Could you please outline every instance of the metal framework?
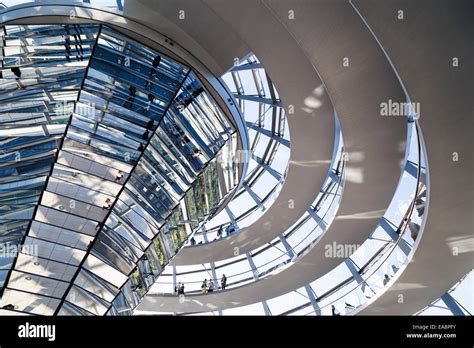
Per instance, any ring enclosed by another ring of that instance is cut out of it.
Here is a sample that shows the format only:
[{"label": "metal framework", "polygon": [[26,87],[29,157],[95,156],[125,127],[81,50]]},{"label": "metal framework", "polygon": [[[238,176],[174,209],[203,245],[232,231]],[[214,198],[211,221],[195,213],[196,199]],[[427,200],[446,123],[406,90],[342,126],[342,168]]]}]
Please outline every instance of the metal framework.
[{"label": "metal framework", "polygon": [[109,26],[93,24],[65,25],[7,25],[2,28],[1,131],[2,153],[2,204],[8,209],[3,212],[1,242],[22,248],[2,260],[2,306],[26,313],[41,314],[82,315],[127,314],[136,306],[162,269],[181,247],[192,230],[214,214],[238,185],[241,174],[239,165],[232,165],[240,148],[235,128],[193,71],[163,54],[138,43]]}]

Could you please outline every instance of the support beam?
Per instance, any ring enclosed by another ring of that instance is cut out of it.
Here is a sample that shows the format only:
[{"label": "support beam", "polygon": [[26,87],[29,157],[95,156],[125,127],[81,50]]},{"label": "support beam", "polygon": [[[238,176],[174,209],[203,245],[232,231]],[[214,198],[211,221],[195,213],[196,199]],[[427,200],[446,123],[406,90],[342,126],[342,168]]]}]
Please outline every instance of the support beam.
[{"label": "support beam", "polygon": [[296,254],[293,249],[290,245],[286,239],[283,235],[284,234],[280,234],[278,237],[285,248],[286,251],[290,258],[292,259],[296,257]]},{"label": "support beam", "polygon": [[321,315],[321,310],[317,302],[317,300],[313,290],[310,285],[305,285],[304,287],[310,300],[316,315]]},{"label": "support beam", "polygon": [[279,136],[274,134],[269,130],[260,127],[251,122],[246,122],[248,128],[252,129],[273,139],[283,145],[287,147],[290,147],[290,141],[283,138]]},{"label": "support beam", "polygon": [[456,301],[449,293],[445,293],[445,294],[441,296],[442,301],[446,304],[451,313],[456,316],[464,316],[464,313]]},{"label": "support beam", "polygon": [[230,70],[230,72],[244,71],[256,69],[262,69],[264,68],[263,64],[259,63],[253,63],[251,64],[246,64],[232,67]]},{"label": "support beam", "polygon": [[259,166],[263,168],[275,178],[276,180],[281,181],[282,179],[282,175],[277,171],[270,166],[268,164],[264,163],[263,159],[262,159],[254,154],[252,154],[252,158],[256,161]]},{"label": "support beam", "polygon": [[246,95],[234,94],[234,97],[239,100],[244,100],[256,102],[278,107],[283,107],[282,102],[280,101],[273,101],[272,99],[268,98],[264,98],[257,96]]}]

